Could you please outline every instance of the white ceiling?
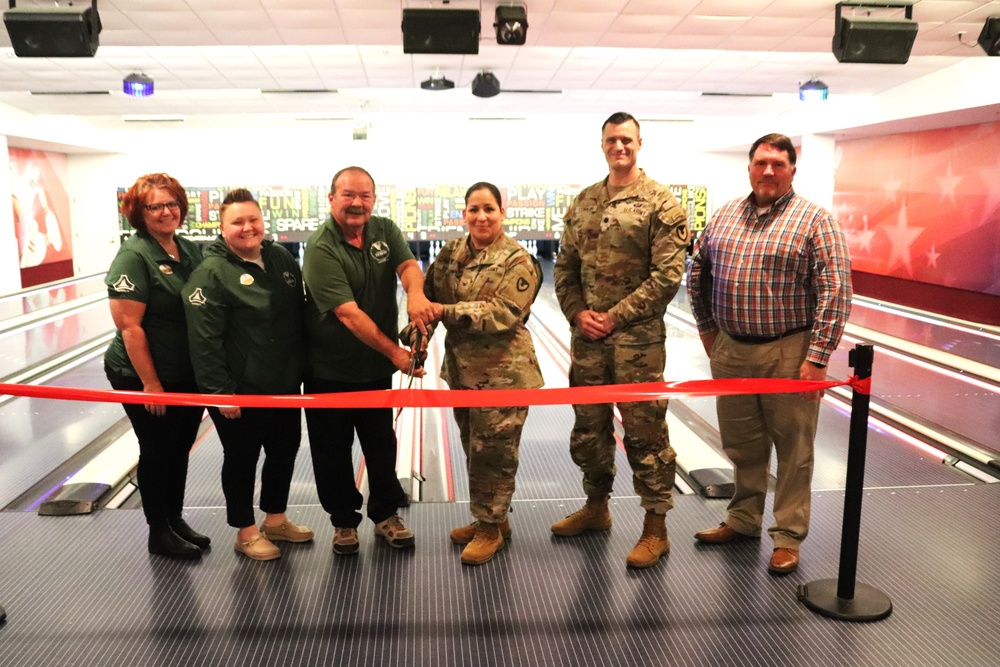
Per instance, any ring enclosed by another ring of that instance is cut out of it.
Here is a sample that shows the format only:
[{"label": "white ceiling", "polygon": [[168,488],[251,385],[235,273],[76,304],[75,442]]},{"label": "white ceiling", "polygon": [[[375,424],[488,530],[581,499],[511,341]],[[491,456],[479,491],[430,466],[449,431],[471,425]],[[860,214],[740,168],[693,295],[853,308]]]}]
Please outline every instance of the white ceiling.
[{"label": "white ceiling", "polygon": [[[451,0],[451,8],[482,8],[482,32],[479,55],[410,55],[402,53],[401,7],[443,7],[443,0],[98,0],[103,29],[96,58],[15,58],[6,31],[0,32],[0,102],[31,114],[84,116],[97,127],[120,127],[124,114],[181,114],[190,126],[290,120],[297,117],[352,116],[362,113],[451,112],[482,116],[515,117],[536,113],[574,113],[624,109],[645,117],[694,117],[781,113],[797,105],[797,85],[815,76],[830,85],[831,95],[876,95],[970,58],[987,58],[975,42],[987,16],[1000,16],[1000,0],[916,0],[912,12],[920,30],[907,65],[840,64],[833,56],[834,0],[526,0],[529,27],[525,46],[497,45],[492,25],[496,0]],[[505,89],[560,91],[536,94],[505,92],[491,99],[474,98],[469,87],[474,75],[483,70],[493,70]],[[140,71],[155,79],[155,95],[140,99],[127,97],[120,88],[123,76]],[[418,83],[438,71],[457,84],[452,91],[422,91]],[[17,6],[52,5],[52,1],[17,0]],[[877,14],[902,16],[902,10],[880,10]]]}]

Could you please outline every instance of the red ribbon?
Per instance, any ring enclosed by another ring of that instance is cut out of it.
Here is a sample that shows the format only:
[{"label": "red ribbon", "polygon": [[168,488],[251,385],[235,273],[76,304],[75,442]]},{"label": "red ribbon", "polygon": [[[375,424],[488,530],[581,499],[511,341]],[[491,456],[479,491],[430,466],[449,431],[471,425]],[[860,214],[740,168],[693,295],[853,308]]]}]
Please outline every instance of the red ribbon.
[{"label": "red ribbon", "polygon": [[847,381],[847,384],[853,388],[857,392],[866,395],[871,395],[871,384],[872,380],[871,376],[862,379],[857,376],[850,376]]},{"label": "red ribbon", "polygon": [[643,383],[544,389],[427,390],[423,389],[401,389],[325,394],[265,395],[240,395],[134,392],[0,383],[0,394],[52,399],[96,402],[193,406],[283,407],[296,408],[360,408],[503,407],[611,403],[662,400],[678,397],[698,397],[751,394],[810,392],[848,385],[863,393],[870,393],[870,378],[863,380],[852,378],[847,381],[810,381],[786,379],[730,379]]}]

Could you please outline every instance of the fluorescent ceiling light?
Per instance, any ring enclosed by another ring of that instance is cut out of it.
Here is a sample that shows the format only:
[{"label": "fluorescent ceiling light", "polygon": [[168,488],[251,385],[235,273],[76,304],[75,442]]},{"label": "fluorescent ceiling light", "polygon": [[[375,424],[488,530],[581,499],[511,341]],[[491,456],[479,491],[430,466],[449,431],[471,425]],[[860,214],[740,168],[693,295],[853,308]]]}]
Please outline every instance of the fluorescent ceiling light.
[{"label": "fluorescent ceiling light", "polygon": [[121,117],[124,122],[183,122],[187,119],[185,116],[177,114],[162,114],[158,115],[150,114],[140,114],[138,115],[124,115]]}]

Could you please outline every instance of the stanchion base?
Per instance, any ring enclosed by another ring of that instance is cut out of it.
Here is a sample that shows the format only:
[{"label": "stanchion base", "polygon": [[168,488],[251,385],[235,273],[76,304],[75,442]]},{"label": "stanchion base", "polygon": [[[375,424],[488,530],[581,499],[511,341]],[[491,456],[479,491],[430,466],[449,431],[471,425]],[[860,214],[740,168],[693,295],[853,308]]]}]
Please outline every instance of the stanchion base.
[{"label": "stanchion base", "polygon": [[855,595],[853,599],[844,599],[837,596],[838,579],[824,579],[800,585],[797,596],[800,601],[812,610],[824,616],[840,620],[866,622],[881,620],[889,616],[893,610],[891,600],[881,591],[862,583],[855,583]]}]

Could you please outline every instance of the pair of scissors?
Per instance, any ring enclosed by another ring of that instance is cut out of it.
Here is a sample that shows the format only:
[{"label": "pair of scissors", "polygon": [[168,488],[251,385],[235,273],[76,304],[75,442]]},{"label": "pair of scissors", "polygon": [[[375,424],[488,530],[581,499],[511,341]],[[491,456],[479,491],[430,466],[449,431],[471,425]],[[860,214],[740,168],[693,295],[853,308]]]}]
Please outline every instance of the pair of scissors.
[{"label": "pair of scissors", "polygon": [[[415,378],[415,371],[423,367],[423,365],[426,353],[421,351],[423,334],[417,329],[414,343],[411,349],[411,356],[407,371],[409,378],[407,389],[411,389]],[[403,408],[399,406],[394,419],[394,431],[398,423],[399,417]]]},{"label": "pair of scissors", "polygon": [[423,334],[417,329],[414,343],[411,349],[411,357],[408,368],[409,382],[407,388],[411,388],[414,380],[414,375],[415,371],[423,367],[426,353],[421,350],[423,339]]}]

